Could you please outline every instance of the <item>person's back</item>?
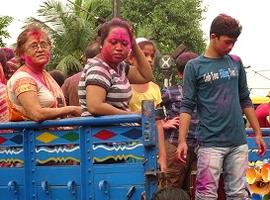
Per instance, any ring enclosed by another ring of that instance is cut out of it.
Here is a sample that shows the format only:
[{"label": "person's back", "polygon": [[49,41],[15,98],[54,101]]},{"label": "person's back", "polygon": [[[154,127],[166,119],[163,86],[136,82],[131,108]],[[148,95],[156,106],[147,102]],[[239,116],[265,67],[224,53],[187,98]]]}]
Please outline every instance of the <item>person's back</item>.
[{"label": "person's back", "polygon": [[79,105],[78,89],[78,85],[81,77],[81,73],[83,72],[79,72],[67,78],[61,88],[64,94],[67,105],[79,106],[80,104]]},{"label": "person's back", "polygon": [[[75,74],[65,79],[65,80],[61,88],[64,94],[67,105],[78,106],[80,106],[79,101],[78,90],[78,86],[81,76],[82,72],[79,72]],[[85,56],[86,60],[94,57],[99,53],[99,46],[98,42],[94,41],[94,42],[89,44],[85,51]]]},{"label": "person's back", "polygon": [[53,69],[55,70],[50,71],[49,73],[57,83],[60,87],[62,86],[66,78],[65,74],[61,71],[59,70]]},{"label": "person's back", "polygon": [[261,128],[265,128],[270,127],[269,120],[270,119],[266,119],[269,117],[270,111],[270,104],[268,103],[264,103],[262,104],[261,104],[256,108],[255,113],[258,120]]}]

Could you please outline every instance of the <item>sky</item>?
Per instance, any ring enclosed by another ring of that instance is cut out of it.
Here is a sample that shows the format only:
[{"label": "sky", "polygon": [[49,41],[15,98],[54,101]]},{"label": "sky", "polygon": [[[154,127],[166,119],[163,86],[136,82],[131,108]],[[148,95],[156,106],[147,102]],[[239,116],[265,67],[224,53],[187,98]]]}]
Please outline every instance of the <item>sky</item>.
[{"label": "sky", "polygon": [[[207,11],[204,15],[204,19],[202,22],[202,29],[205,34],[205,38],[208,38],[210,25],[212,21],[218,14],[223,13],[230,15],[239,20],[243,28],[242,32],[231,53],[240,56],[245,67],[251,66],[246,69],[249,88],[251,88],[251,95],[255,95],[266,96],[270,88],[270,52],[269,48],[270,44],[270,28],[269,24],[270,14],[269,10],[270,4],[270,0],[203,0],[203,6],[207,6]],[[6,15],[12,16],[14,18],[14,22],[6,29],[10,32],[11,38],[4,41],[9,45],[15,42],[18,35],[21,31],[21,28],[26,17],[33,16],[37,16],[36,12],[44,0],[8,0],[1,2],[0,10],[1,16]],[[68,2],[65,0],[60,0],[63,2]]]}]

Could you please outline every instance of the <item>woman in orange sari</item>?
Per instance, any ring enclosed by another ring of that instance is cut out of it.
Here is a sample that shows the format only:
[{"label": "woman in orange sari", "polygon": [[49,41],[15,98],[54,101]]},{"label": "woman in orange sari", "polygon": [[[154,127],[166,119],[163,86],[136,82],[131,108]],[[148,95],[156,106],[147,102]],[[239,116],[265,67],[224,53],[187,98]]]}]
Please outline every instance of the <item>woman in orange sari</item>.
[{"label": "woman in orange sari", "polygon": [[51,55],[51,42],[47,33],[40,26],[32,24],[28,27],[18,36],[17,41],[16,54],[24,64],[12,75],[7,84],[8,101],[11,121],[18,121],[27,120],[40,121],[62,117],[71,116],[80,116],[80,107],[76,106],[66,106],[64,97],[61,89],[55,81],[45,69],[45,65],[49,62]]}]

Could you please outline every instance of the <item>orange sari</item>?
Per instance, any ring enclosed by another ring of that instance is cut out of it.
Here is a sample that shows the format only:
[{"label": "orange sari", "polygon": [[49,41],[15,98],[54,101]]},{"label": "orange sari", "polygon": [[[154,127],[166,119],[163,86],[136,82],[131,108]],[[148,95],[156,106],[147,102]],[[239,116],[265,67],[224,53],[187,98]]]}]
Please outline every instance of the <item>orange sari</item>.
[{"label": "orange sari", "polygon": [[[43,70],[42,74],[44,82],[42,84],[36,77],[26,66],[23,66],[17,70],[13,76],[8,82],[8,100],[10,116],[10,121],[18,121],[29,120],[26,114],[25,110],[22,106],[15,102],[15,98],[21,93],[29,91],[33,91],[37,92],[38,98],[39,96],[40,103],[42,107],[54,108],[66,106],[65,99],[61,89],[54,79],[53,79],[49,73]],[[43,101],[47,103],[45,105]],[[50,98],[48,99],[45,98]]]}]

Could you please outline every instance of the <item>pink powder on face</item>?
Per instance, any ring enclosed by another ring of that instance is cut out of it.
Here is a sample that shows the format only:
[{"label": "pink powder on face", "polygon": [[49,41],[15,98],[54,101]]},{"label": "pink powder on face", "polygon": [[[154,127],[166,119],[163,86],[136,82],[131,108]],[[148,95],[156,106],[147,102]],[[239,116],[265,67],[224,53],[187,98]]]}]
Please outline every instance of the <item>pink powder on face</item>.
[{"label": "pink powder on face", "polygon": [[33,32],[29,32],[29,36],[31,36],[38,41],[40,41],[40,40],[42,33],[43,32],[37,31],[31,31]]},{"label": "pink powder on face", "polygon": [[109,41],[115,40],[119,42],[124,42],[128,44],[127,46],[130,48],[131,48],[131,39],[126,29],[125,28],[117,27],[112,29],[111,30],[107,38],[108,42]]},{"label": "pink powder on face", "polygon": [[[46,50],[43,49],[42,51],[38,50],[31,50],[31,52],[25,53],[21,56],[24,58],[26,65],[27,63],[29,67],[32,67],[36,69],[37,70],[43,70],[44,66],[49,62],[51,55],[51,54],[50,50],[46,49]],[[48,39],[46,34],[44,32],[40,31],[33,31],[28,33],[28,39],[29,43],[35,42],[39,43]]]},{"label": "pink powder on face", "polygon": [[42,55],[46,58],[43,59],[43,61],[36,62],[39,61],[36,59],[39,59],[33,56],[24,55],[24,59],[26,64],[28,64],[29,68],[30,67],[36,68],[36,70],[43,70],[45,65],[46,64],[48,63],[50,58],[50,54],[48,53]]},{"label": "pink powder on face", "polygon": [[117,65],[122,61],[127,58],[128,55],[130,51],[131,44],[130,37],[126,29],[119,27],[118,27],[111,29],[111,30],[104,43],[101,50],[101,54],[105,60],[106,61],[112,64]]}]

